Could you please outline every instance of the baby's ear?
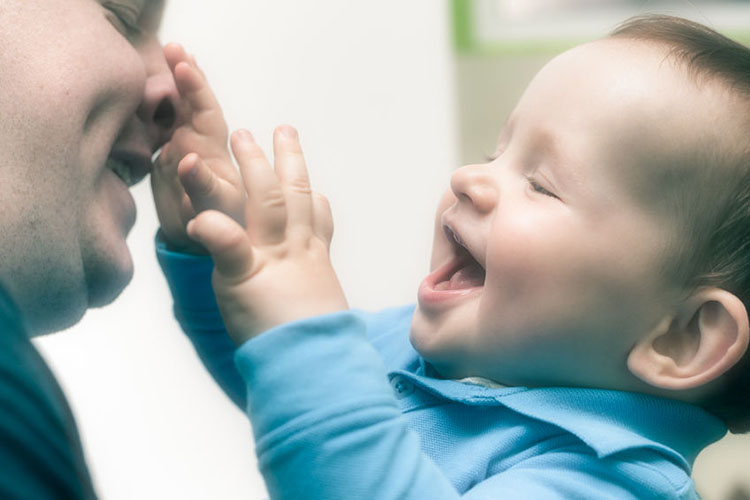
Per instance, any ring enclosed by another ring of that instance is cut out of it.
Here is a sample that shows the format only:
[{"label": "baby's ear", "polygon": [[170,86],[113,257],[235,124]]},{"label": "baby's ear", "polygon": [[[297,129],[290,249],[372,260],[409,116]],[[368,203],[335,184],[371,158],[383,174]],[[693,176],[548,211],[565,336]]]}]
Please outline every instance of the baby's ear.
[{"label": "baby's ear", "polygon": [[627,360],[628,368],[636,377],[657,388],[671,390],[686,390],[698,388],[716,379],[737,363],[747,351],[750,333],[747,310],[741,300],[733,294],[718,288],[705,288],[696,292],[683,302],[676,315],[664,320],[632,349]]}]

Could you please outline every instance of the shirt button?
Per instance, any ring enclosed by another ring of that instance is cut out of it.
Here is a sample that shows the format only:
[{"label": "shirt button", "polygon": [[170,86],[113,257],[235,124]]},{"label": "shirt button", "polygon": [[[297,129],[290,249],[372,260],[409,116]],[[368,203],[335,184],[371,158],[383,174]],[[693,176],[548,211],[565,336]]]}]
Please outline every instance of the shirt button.
[{"label": "shirt button", "polygon": [[402,399],[413,393],[415,389],[414,385],[412,383],[401,376],[396,375],[391,378],[390,382],[395,394],[398,399]]}]

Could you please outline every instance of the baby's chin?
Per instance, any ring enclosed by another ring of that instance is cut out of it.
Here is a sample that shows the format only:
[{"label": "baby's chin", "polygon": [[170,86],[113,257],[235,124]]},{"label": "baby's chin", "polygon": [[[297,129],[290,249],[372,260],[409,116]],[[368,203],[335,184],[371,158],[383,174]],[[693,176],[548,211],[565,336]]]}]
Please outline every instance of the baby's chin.
[{"label": "baby's chin", "polygon": [[463,378],[462,374],[465,370],[460,367],[458,361],[463,350],[461,344],[455,344],[450,337],[441,336],[442,331],[436,321],[423,314],[418,305],[412,317],[409,339],[412,346],[422,359],[428,362],[433,369],[443,378],[449,379],[456,378]]},{"label": "baby's chin", "polygon": [[410,329],[409,340],[413,348],[424,358],[430,351],[429,347],[431,339],[428,333],[434,325],[434,321],[430,321],[427,316],[423,313],[418,305],[417,305],[411,319],[411,324]]}]

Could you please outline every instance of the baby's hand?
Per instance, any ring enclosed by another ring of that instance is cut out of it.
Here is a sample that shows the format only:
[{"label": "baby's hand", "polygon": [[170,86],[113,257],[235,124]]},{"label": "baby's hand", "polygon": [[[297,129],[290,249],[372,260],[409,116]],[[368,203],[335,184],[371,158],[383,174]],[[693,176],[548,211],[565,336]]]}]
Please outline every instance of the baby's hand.
[{"label": "baby's hand", "polygon": [[166,59],[171,69],[184,106],[185,121],[176,129],[170,141],[163,147],[152,172],[151,181],[155,204],[164,237],[169,245],[179,250],[192,253],[205,253],[205,249],[188,237],[186,230],[187,223],[200,211],[208,209],[220,210],[244,225],[244,212],[245,196],[240,177],[233,164],[227,145],[228,131],[221,109],[202,72],[197,66],[193,57],[188,55],[179,44],[169,44],[164,49]]},{"label": "baby's hand", "polygon": [[311,190],[306,167],[296,131],[290,126],[279,126],[274,133],[274,157],[275,169],[271,167],[263,152],[247,131],[236,131],[231,138],[232,151],[239,165],[247,195],[245,210],[247,230],[226,214],[212,210],[201,212],[187,225],[188,234],[204,246],[211,254],[215,263],[213,286],[226,327],[235,342],[239,344],[274,326],[303,318],[348,309],[347,303],[329,258],[329,249],[333,228],[331,213],[326,199]]}]

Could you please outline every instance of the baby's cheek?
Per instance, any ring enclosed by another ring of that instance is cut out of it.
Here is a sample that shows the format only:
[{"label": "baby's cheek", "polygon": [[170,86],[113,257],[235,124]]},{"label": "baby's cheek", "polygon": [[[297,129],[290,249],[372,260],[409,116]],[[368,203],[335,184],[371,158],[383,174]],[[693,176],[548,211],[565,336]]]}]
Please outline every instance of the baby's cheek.
[{"label": "baby's cheek", "polygon": [[494,280],[505,288],[512,286],[514,293],[523,292],[526,288],[534,286],[538,279],[547,275],[555,269],[554,263],[559,257],[560,246],[554,240],[554,236],[546,237],[543,230],[538,229],[533,220],[510,220],[508,221],[496,221],[490,231],[487,246],[487,259],[486,266],[488,274],[488,280]]},{"label": "baby's cheek", "polygon": [[581,293],[588,270],[584,244],[562,231],[547,228],[543,229],[535,221],[529,220],[496,225],[490,235],[487,255],[485,291],[487,311],[507,311],[515,317],[538,316],[542,314],[557,315],[570,304],[571,294]]}]

